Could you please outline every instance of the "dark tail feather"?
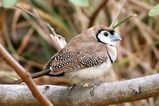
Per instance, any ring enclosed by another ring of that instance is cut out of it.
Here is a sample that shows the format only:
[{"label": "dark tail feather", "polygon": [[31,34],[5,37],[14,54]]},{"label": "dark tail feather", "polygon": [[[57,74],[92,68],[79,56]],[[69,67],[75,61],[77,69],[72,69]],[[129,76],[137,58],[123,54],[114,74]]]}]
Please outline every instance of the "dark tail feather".
[{"label": "dark tail feather", "polygon": [[48,69],[47,70],[39,71],[41,72],[34,73],[30,76],[32,76],[32,79],[40,77],[45,75],[49,75],[49,72],[52,70]]},{"label": "dark tail feather", "polygon": [[[35,73],[31,74],[32,79],[34,79],[45,75],[49,75],[49,72],[52,70],[48,69],[46,70],[45,70]],[[19,79],[14,82],[17,84],[22,83],[24,81],[21,79]]]}]

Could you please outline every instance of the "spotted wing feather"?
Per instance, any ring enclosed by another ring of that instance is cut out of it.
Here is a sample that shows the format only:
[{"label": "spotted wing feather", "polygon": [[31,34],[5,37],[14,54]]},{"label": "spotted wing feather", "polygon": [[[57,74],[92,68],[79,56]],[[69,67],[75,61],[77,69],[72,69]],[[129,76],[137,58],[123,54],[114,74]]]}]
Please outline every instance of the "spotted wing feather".
[{"label": "spotted wing feather", "polygon": [[[77,71],[77,70],[85,68],[99,65],[106,61],[107,61],[107,56],[106,52],[103,52],[106,50],[102,50],[102,52],[100,47],[103,47],[103,45],[97,45],[100,46],[95,49],[93,46],[91,46],[84,48],[79,48],[77,49],[75,48],[71,50],[65,49],[61,50],[60,52],[53,56],[49,62],[46,66],[44,70],[47,69],[51,68],[52,69],[50,73],[52,75],[57,75],[63,73],[67,71]],[[104,47],[103,49],[105,49]]]}]

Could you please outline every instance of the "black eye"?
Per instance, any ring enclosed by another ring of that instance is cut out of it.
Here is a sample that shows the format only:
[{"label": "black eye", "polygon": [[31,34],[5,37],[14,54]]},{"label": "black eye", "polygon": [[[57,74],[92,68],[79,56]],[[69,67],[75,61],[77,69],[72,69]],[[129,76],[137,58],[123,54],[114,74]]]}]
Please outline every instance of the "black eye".
[{"label": "black eye", "polygon": [[108,36],[108,33],[106,32],[102,33],[105,35],[103,36]]},{"label": "black eye", "polygon": [[116,31],[112,30],[110,32],[111,35],[114,35],[114,32]]}]

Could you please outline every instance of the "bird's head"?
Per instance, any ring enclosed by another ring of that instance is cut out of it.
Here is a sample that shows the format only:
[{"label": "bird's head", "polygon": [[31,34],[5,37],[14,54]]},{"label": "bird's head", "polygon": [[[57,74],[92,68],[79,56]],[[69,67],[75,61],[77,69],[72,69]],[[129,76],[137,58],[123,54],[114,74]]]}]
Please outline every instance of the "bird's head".
[{"label": "bird's head", "polygon": [[96,32],[96,37],[97,41],[105,44],[115,46],[117,41],[121,40],[121,39],[120,35],[113,30],[108,27],[107,27],[103,25],[99,25],[101,26],[94,27],[94,29]]}]

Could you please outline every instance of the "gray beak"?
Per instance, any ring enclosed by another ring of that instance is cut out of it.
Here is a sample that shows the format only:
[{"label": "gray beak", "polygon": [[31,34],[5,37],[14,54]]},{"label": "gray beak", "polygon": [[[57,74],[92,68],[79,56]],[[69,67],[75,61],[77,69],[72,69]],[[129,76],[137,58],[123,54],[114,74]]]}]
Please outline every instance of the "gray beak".
[{"label": "gray beak", "polygon": [[114,34],[113,36],[112,34],[111,41],[117,41],[122,40],[122,39],[119,34],[115,33]]}]

